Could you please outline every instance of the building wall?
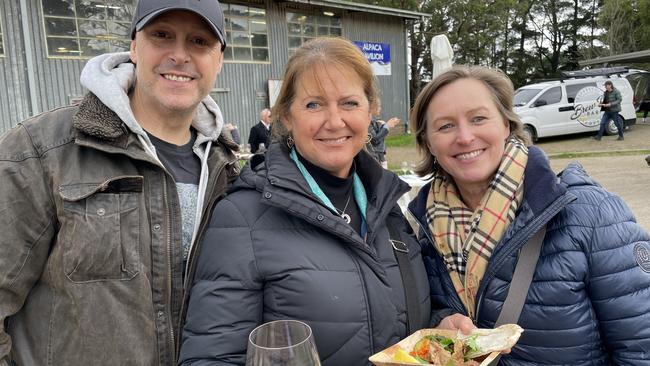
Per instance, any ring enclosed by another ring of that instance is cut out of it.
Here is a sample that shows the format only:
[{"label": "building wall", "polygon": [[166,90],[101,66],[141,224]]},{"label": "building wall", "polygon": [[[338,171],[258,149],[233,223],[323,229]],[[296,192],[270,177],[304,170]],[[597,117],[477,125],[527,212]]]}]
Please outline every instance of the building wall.
[{"label": "building wall", "polygon": [[[83,96],[84,91],[79,82],[79,76],[86,60],[60,59],[48,59],[44,37],[41,1],[24,0],[27,11],[28,32],[23,31],[21,1],[17,0],[0,2],[0,16],[2,16],[5,48],[5,57],[1,59],[2,72],[0,74],[0,96],[0,117],[3,121],[0,125],[1,133],[28,117],[54,108],[70,104],[71,99]],[[33,67],[33,77],[35,81],[35,87],[31,95],[28,80],[28,65],[29,60]],[[31,60],[27,59],[28,53],[25,49],[25,40],[22,36],[27,32],[31,48]],[[30,102],[33,94],[35,103]],[[5,106],[5,98],[9,104]]]},{"label": "building wall", "polygon": [[[284,66],[288,59],[286,11],[310,11],[307,7],[298,4],[267,1],[266,3],[271,64],[257,64],[225,63],[217,82],[217,88],[229,91],[212,93],[221,107],[227,122],[235,123],[239,128],[243,139],[247,138],[249,129],[259,120],[258,115],[260,110],[269,106],[267,80],[272,79],[281,79]],[[406,122],[409,107],[406,54],[406,37],[404,19],[365,13],[344,13],[340,15],[342,23],[342,35],[353,41],[382,42],[390,44],[392,69],[390,76],[377,76],[382,95],[382,116],[386,118],[397,116]]]},{"label": "building wall", "polygon": [[344,30],[344,35],[351,40],[387,43],[391,46],[391,76],[385,76],[381,75],[377,76],[381,93],[382,107],[382,117],[386,119],[396,116],[406,122],[408,118],[408,113],[410,106],[409,97],[407,61],[406,32],[404,21],[400,18],[381,16],[365,13],[353,13],[351,19],[349,28]]},{"label": "building wall", "polygon": [[[80,97],[85,93],[79,82],[79,76],[86,60],[62,59],[48,59],[44,39],[41,0],[25,0],[28,14],[29,34],[32,50],[32,61],[36,86],[34,94],[37,105],[31,106],[27,70],[27,63],[22,30],[20,0],[0,1],[4,39],[5,57],[0,57],[0,107],[0,134],[31,115],[69,104],[72,99]],[[243,139],[247,139],[249,130],[258,120],[259,110],[269,106],[268,79],[281,79],[284,66],[288,58],[286,11],[316,12],[313,6],[269,0],[254,0],[249,2],[253,6],[265,7],[267,12],[267,27],[270,57],[270,63],[225,63],[218,78],[213,96],[221,107],[225,120],[238,126]],[[391,47],[392,76],[378,76],[382,96],[383,117],[397,116],[406,121],[408,110],[405,27],[402,18],[356,12],[350,13],[343,11],[337,14],[341,19],[343,36],[353,41],[363,41],[389,43]]]},{"label": "building wall", "polygon": [[22,28],[20,25],[20,11],[17,0],[13,1],[0,1],[0,20],[2,23],[4,56],[0,56],[0,132],[7,130],[12,126],[29,115],[30,111],[29,98],[25,74],[26,67],[22,53]]}]

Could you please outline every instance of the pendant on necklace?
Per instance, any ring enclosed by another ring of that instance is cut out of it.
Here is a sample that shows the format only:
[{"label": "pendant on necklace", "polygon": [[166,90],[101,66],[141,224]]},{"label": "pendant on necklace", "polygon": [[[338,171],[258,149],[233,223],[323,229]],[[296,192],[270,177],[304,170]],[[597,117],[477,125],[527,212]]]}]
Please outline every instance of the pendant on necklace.
[{"label": "pendant on necklace", "polygon": [[344,219],[347,224],[350,224],[351,222],[351,218],[349,214],[348,216],[348,214],[344,212],[339,216]]}]

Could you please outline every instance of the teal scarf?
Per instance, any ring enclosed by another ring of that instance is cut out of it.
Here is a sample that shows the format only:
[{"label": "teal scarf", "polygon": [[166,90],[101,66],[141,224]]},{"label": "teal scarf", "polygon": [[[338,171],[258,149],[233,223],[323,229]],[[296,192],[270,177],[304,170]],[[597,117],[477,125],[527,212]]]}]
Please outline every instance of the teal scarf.
[{"label": "teal scarf", "polygon": [[[298,157],[295,148],[291,148],[290,156],[307,182],[312,191],[321,201],[328,208],[338,215],[338,211],[337,210],[302,163]],[[362,219],[361,230],[362,237],[364,237],[367,231],[366,224],[366,219],[367,197],[365,189],[358,175],[355,170],[353,177],[353,185],[354,197],[361,214]]]}]

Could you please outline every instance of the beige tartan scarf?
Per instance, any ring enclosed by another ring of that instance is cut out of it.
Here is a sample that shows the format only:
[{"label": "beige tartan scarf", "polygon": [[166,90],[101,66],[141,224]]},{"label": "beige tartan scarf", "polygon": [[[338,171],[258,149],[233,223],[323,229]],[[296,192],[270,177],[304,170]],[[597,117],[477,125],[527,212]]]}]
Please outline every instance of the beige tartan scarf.
[{"label": "beige tartan scarf", "polygon": [[457,293],[465,306],[471,318],[475,318],[476,297],[478,288],[487,267],[489,258],[508,227],[514,219],[517,209],[523,200],[523,185],[524,171],[528,158],[528,149],[519,139],[513,138],[507,140],[502,160],[494,177],[476,210],[472,212],[463,202],[454,183],[448,175],[439,171],[434,176],[427,202],[427,222],[434,241],[434,246],[443,258]]}]

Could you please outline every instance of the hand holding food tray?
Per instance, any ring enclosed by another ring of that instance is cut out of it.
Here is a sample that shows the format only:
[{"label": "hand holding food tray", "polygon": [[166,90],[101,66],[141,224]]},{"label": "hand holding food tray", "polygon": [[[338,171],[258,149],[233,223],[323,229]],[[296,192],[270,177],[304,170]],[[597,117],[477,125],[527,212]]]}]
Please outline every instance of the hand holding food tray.
[{"label": "hand holding food tray", "polygon": [[524,329],[515,324],[506,324],[494,329],[475,329],[471,334],[466,335],[454,330],[432,329],[423,329],[416,332],[394,345],[370,357],[370,361],[377,366],[396,366],[425,364],[443,366],[465,366],[469,365],[484,366],[489,365],[502,351],[513,348]]}]

